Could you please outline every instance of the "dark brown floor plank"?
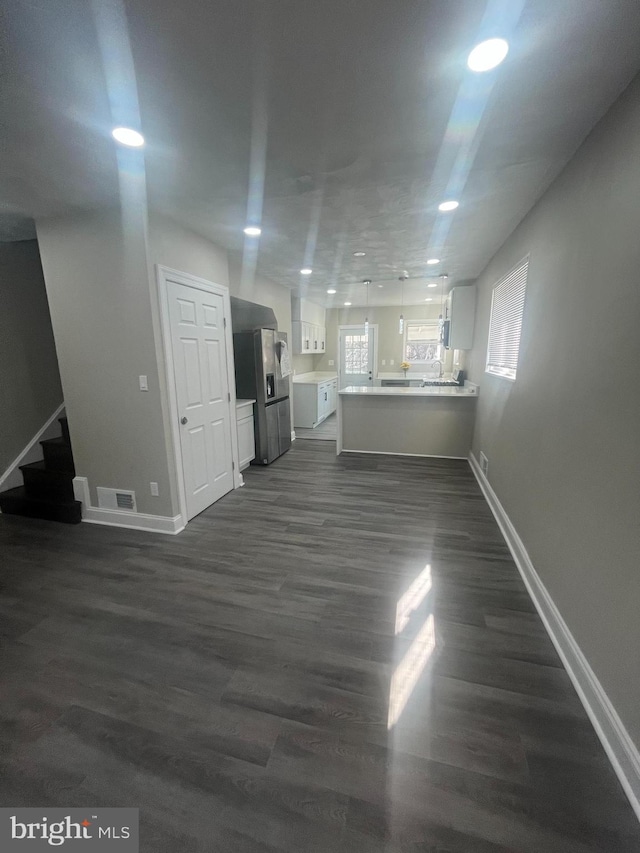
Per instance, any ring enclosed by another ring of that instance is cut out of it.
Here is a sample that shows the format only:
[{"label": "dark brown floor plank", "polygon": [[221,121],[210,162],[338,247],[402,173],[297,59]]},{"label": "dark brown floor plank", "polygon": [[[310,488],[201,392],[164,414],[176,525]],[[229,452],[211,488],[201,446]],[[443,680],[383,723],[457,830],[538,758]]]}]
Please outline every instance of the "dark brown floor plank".
[{"label": "dark brown floor plank", "polygon": [[292,451],[269,466],[246,470],[246,485],[200,515],[177,538],[82,524],[76,527],[0,515],[0,806],[137,806],[141,809],[142,853],[317,853],[630,853],[640,849],[640,827],[533,606],[491,514],[465,461],[346,455],[336,459],[332,443],[297,440]]}]

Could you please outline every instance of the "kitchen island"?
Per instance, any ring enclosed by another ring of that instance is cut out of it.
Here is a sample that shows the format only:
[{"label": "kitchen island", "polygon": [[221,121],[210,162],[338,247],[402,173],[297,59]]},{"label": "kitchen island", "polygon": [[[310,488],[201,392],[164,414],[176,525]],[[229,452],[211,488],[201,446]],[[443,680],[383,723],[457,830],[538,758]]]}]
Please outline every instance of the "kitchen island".
[{"label": "kitchen island", "polygon": [[478,386],[468,382],[462,387],[391,387],[349,386],[339,391],[337,452],[381,453],[452,458],[467,458],[471,448]]}]

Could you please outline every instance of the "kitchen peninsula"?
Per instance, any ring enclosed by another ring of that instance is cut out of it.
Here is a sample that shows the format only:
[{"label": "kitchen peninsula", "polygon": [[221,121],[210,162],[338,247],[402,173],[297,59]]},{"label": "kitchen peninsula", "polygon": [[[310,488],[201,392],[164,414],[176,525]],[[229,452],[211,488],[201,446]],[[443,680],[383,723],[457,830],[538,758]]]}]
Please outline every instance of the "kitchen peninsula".
[{"label": "kitchen peninsula", "polygon": [[462,387],[391,387],[349,386],[339,391],[337,452],[383,453],[454,458],[467,458],[471,448],[478,386],[468,382]]}]

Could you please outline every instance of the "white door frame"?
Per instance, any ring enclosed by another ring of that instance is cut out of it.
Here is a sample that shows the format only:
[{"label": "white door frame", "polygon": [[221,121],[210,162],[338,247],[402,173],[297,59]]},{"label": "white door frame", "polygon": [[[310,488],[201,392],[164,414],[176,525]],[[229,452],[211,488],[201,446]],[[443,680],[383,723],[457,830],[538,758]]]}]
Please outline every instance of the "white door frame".
[{"label": "white door frame", "polygon": [[[342,382],[341,344],[341,336],[343,331],[357,330],[364,328],[364,322],[356,324],[338,325],[337,348],[337,356],[338,374],[339,386]],[[373,352],[373,380],[377,379],[378,365],[378,324],[369,323],[369,328],[374,331]]]},{"label": "white door frame", "polygon": [[156,263],[156,276],[158,292],[165,372],[166,370],[171,435],[180,513],[186,526],[187,522],[187,506],[184,479],[184,468],[179,427],[179,413],[177,400],[167,285],[170,281],[220,296],[223,301],[223,308],[228,390],[230,397],[230,423],[234,489],[239,488],[243,483],[239,467],[239,454],[235,414],[236,410],[235,370],[234,363],[229,288]]},{"label": "white door frame", "polygon": [[[341,339],[343,331],[356,330],[364,328],[364,322],[357,324],[347,324],[338,326],[336,363],[338,367],[337,373],[338,377],[337,426],[336,455],[340,455],[342,451],[342,399],[340,395],[342,384]],[[373,379],[377,379],[378,357],[378,324],[372,324],[370,323],[368,327],[374,331],[373,352]]]}]

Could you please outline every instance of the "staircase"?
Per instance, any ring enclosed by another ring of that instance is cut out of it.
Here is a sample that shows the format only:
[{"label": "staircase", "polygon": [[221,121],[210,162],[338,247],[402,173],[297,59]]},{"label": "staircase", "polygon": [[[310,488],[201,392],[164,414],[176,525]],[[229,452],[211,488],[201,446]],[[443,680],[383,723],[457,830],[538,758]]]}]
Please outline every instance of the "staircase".
[{"label": "staircase", "polygon": [[0,510],[4,513],[74,524],[81,522],[81,502],[74,500],[73,483],[75,472],[69,434],[67,417],[59,418],[62,430],[62,436],[40,442],[44,456],[43,460],[19,466],[23,476],[24,485],[0,493]]}]

